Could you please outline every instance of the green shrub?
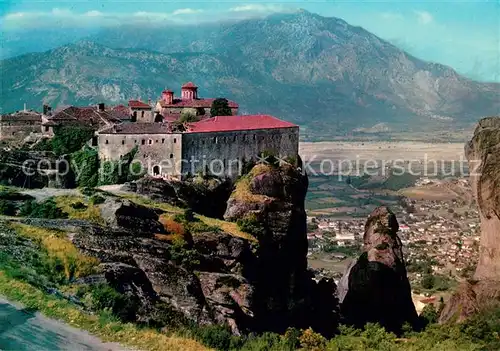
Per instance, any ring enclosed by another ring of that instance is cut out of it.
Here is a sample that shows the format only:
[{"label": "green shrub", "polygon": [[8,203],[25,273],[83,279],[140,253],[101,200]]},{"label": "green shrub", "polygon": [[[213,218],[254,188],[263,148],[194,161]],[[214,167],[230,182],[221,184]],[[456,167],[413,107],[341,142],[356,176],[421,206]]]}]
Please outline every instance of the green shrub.
[{"label": "green shrub", "polygon": [[256,237],[263,235],[265,233],[265,229],[262,225],[258,220],[254,214],[249,214],[247,215],[241,219],[237,220],[237,224],[240,230],[241,230]]},{"label": "green shrub", "polygon": [[135,320],[137,311],[137,301],[133,301],[130,297],[119,293],[114,289],[108,285],[104,284],[100,284],[91,288],[92,307],[97,310],[109,310],[122,321],[131,321]]},{"label": "green shrub", "polygon": [[53,198],[50,198],[40,203],[39,203],[34,200],[31,200],[24,203],[20,210],[20,215],[26,217],[40,218],[51,219],[60,219],[68,217],[67,213],[63,212],[57,205]]},{"label": "green shrub", "polygon": [[11,203],[12,202],[6,200],[0,199],[0,213],[1,215],[10,216],[15,216],[17,210],[15,205]]},{"label": "green shrub", "polygon": [[238,340],[232,334],[228,326],[218,325],[212,325],[210,326],[203,327],[195,330],[195,337],[201,342],[208,347],[213,348],[217,350],[231,350],[234,342],[233,339]]},{"label": "green shrub", "polygon": [[426,324],[430,324],[437,323],[439,316],[433,304],[427,304],[423,309],[420,316],[421,316],[426,323]]},{"label": "green shrub", "polygon": [[431,289],[433,288],[435,283],[435,279],[433,275],[431,274],[426,274],[422,277],[421,284],[422,288],[427,289]]},{"label": "green shrub", "polygon": [[80,187],[90,190],[98,185],[99,175],[98,173],[99,169],[99,159],[97,151],[89,147],[85,147],[85,148],[72,154],[71,157],[71,165],[73,173],[76,175],[76,184]]},{"label": "green shrub", "polygon": [[105,198],[102,196],[98,194],[97,194],[90,196],[90,203],[93,205],[97,205],[101,204],[105,202]]},{"label": "green shrub", "polygon": [[72,126],[62,126],[54,128],[54,136],[51,141],[51,147],[53,152],[57,155],[69,154],[77,151],[81,149],[94,135],[94,130],[90,128],[86,127]]}]

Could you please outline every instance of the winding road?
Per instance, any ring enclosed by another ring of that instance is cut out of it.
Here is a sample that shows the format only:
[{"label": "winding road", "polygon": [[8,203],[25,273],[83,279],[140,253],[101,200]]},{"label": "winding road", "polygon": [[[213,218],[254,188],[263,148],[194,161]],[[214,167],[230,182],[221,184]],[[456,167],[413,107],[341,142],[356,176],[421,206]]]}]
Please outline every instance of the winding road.
[{"label": "winding road", "polygon": [[104,343],[97,338],[84,331],[76,329],[54,320],[49,319],[35,312],[20,308],[0,298],[0,350],[9,351],[74,351],[111,351],[126,350],[117,344],[109,343]]}]

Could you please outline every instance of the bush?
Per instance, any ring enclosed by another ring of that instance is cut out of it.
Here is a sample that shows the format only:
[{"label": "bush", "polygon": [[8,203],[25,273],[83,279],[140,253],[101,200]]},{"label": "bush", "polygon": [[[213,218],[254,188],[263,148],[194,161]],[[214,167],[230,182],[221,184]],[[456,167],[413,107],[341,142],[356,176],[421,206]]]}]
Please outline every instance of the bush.
[{"label": "bush", "polygon": [[97,205],[101,204],[105,202],[105,198],[102,196],[98,194],[97,194],[90,196],[90,203],[93,205]]},{"label": "bush", "polygon": [[54,137],[51,141],[51,149],[56,155],[60,155],[73,153],[81,149],[94,135],[94,130],[90,128],[86,127],[72,126],[62,126],[54,129]]},{"label": "bush", "polygon": [[101,310],[109,310],[122,321],[134,321],[136,317],[138,303],[129,297],[119,293],[114,289],[108,285],[104,284],[100,284],[92,288],[91,292],[92,306],[94,309]]},{"label": "bush", "polygon": [[12,202],[6,200],[0,199],[0,213],[1,215],[10,216],[15,216],[17,210],[15,205],[11,203]]},{"label": "bush", "polygon": [[433,304],[427,304],[423,309],[420,315],[425,322],[426,324],[430,324],[437,323],[439,316]]},{"label": "bush", "polygon": [[265,229],[262,225],[258,220],[254,214],[251,214],[247,215],[241,219],[237,220],[237,224],[240,230],[247,233],[257,237],[264,234],[265,233]]},{"label": "bush", "polygon": [[87,147],[82,150],[74,153],[71,156],[71,165],[73,173],[76,175],[76,183],[78,187],[82,187],[90,190],[98,185],[99,158],[97,151],[91,148]]},{"label": "bush", "polygon": [[50,198],[40,203],[39,203],[34,200],[31,200],[24,203],[20,210],[20,215],[26,217],[40,218],[51,219],[61,219],[68,218],[68,214],[62,211],[57,205],[53,198]]},{"label": "bush", "polygon": [[303,331],[301,336],[299,338],[300,346],[305,350],[317,351],[326,349],[326,340],[323,336],[315,332],[310,328]]},{"label": "bush", "polygon": [[211,325],[213,326],[208,326],[195,330],[195,335],[197,339],[205,345],[211,348],[218,350],[230,350],[232,345],[233,336],[230,329],[226,326],[216,325]]}]

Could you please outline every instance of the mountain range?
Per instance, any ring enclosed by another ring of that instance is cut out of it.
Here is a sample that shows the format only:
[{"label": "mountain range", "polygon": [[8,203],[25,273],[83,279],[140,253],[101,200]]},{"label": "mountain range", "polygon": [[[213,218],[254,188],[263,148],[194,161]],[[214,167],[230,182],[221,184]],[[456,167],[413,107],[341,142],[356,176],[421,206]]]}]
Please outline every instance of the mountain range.
[{"label": "mountain range", "polygon": [[469,126],[482,116],[497,114],[500,108],[500,84],[476,82],[459,75],[452,68],[418,59],[360,27],[352,26],[338,18],[324,17],[304,11],[291,14],[275,14],[263,19],[252,19],[233,23],[207,24],[198,26],[132,27],[125,26],[104,30],[83,40],[47,51],[22,55],[0,61],[2,79],[1,96],[2,113],[21,109],[24,103],[36,109],[46,102],[54,106],[65,104],[90,104],[103,101],[110,104],[125,103],[129,98],[156,99],[167,86],[178,94],[182,83],[192,81],[199,85],[199,96],[210,97],[224,96],[240,103],[240,113],[268,113],[298,123],[306,134],[322,137],[353,131],[456,129]]}]

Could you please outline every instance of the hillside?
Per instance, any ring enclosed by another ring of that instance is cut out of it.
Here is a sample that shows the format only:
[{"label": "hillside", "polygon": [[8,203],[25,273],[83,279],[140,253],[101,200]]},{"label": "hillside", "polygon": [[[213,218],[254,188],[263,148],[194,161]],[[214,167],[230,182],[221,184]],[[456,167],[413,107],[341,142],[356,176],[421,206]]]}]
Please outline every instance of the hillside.
[{"label": "hillside", "polygon": [[270,113],[301,124],[305,136],[325,137],[385,123],[384,131],[453,129],[470,126],[480,115],[498,114],[500,85],[474,82],[459,75],[449,67],[419,60],[361,28],[351,26],[341,19],[327,18],[303,11],[299,13],[273,15],[264,19],[253,19],[230,24],[179,27],[162,29],[128,28],[109,29],[90,39],[42,53],[29,54],[1,61],[2,87],[2,112],[20,109],[25,101],[30,106],[39,107],[43,101],[54,105],[71,103],[86,104],[103,100],[110,103],[120,103],[130,98],[155,99],[166,86],[176,89],[185,81],[191,80],[199,84],[201,96],[226,96],[240,103],[242,113]]}]

